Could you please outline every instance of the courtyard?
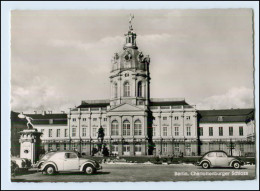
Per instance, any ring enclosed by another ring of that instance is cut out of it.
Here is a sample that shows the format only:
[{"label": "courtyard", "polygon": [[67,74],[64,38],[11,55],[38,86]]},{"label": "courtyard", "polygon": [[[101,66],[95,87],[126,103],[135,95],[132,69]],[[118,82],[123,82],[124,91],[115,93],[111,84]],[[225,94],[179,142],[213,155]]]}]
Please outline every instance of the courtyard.
[{"label": "courtyard", "polygon": [[200,167],[190,164],[173,164],[169,165],[165,164],[160,165],[148,164],[102,164],[103,169],[95,174],[93,175],[87,175],[83,173],[74,172],[62,173],[58,173],[52,176],[46,175],[36,171],[30,171],[25,174],[20,174],[12,178],[12,182],[133,182],[137,181],[139,182],[150,181],[154,182],[159,181],[200,181],[237,180],[251,180],[255,179],[255,165],[246,165],[237,170],[230,168],[219,168],[203,169]]}]

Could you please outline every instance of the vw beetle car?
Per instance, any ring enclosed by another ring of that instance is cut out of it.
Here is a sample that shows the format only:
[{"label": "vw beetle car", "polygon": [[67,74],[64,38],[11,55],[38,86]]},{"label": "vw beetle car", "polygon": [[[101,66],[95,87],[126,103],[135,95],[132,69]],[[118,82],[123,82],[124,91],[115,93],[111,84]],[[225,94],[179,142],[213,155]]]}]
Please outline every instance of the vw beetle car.
[{"label": "vw beetle car", "polygon": [[222,151],[210,151],[206,153],[205,153],[198,162],[197,165],[200,166],[205,169],[212,167],[232,167],[236,169],[238,169],[245,163],[238,158],[228,156],[226,152]]},{"label": "vw beetle car", "polygon": [[56,152],[51,152],[46,154],[42,159],[44,158],[44,162],[41,164],[40,171],[45,172],[49,175],[52,175],[57,172],[72,171],[84,172],[87,174],[92,174],[96,172],[97,170],[101,170],[102,168],[100,164],[96,161],[89,159],[84,158],[80,158],[77,152],[73,151],[58,151]]}]

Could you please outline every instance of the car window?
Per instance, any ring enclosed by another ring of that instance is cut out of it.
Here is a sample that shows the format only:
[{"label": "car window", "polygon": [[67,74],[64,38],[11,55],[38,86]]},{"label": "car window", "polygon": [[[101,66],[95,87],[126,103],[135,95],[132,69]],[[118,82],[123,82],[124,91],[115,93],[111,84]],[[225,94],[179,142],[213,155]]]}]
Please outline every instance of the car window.
[{"label": "car window", "polygon": [[77,154],[75,153],[65,153],[65,158],[78,158]]},{"label": "car window", "polygon": [[212,152],[208,154],[208,157],[215,157],[216,155],[216,153],[214,152]]},{"label": "car window", "polygon": [[218,157],[226,157],[223,155],[225,154],[221,152],[217,152],[216,155]]}]

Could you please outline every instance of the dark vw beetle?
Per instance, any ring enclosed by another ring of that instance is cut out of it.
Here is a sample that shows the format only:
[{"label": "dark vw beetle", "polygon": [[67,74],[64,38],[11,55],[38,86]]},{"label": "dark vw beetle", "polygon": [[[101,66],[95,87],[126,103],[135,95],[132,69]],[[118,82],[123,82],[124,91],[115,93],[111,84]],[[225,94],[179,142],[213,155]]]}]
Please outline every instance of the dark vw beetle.
[{"label": "dark vw beetle", "polygon": [[92,174],[96,172],[97,170],[101,170],[102,168],[98,162],[93,160],[79,157],[78,153],[74,151],[58,151],[56,152],[51,152],[46,154],[40,161],[40,170],[45,172],[50,175],[54,174],[55,172],[74,171],[79,171],[84,172],[87,174]]},{"label": "dark vw beetle", "polygon": [[236,157],[232,157],[228,156],[226,152],[217,150],[219,151],[210,151],[204,154],[201,158],[197,163],[198,166],[202,166],[202,168],[206,169],[212,167],[232,167],[236,169],[239,169],[244,163],[243,161]]}]

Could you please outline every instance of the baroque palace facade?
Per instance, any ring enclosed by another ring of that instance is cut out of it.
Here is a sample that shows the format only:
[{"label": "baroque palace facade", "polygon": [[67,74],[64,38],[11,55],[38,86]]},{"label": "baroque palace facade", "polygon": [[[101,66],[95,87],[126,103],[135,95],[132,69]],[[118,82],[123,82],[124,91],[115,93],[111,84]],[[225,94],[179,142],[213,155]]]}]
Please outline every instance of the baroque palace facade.
[{"label": "baroque palace facade", "polygon": [[[254,155],[255,151],[254,128],[254,109],[207,110],[198,111],[193,105],[189,105],[184,99],[160,99],[150,98],[150,60],[149,56],[144,56],[142,52],[138,50],[136,39],[136,34],[130,24],[128,33],[125,36],[125,42],[122,52],[114,54],[112,61],[112,67],[110,73],[110,84],[111,94],[110,99],[104,100],[88,100],[82,101],[78,107],[70,109],[67,114],[63,113],[57,114],[48,113],[38,114],[25,114],[33,118],[34,127],[43,133],[41,137],[42,143],[42,147],[46,152],[52,150],[76,150],[83,154],[88,155],[92,154],[93,148],[97,148],[98,141],[97,136],[98,129],[102,126],[105,134],[104,141],[110,153],[121,156],[142,156],[146,155],[183,156],[198,156],[210,150],[223,150],[234,155]],[[20,119],[13,117],[13,124],[19,124]]]}]

